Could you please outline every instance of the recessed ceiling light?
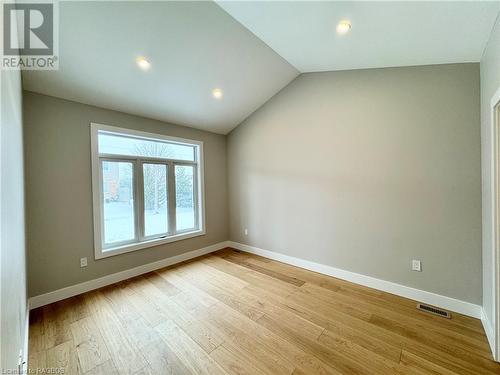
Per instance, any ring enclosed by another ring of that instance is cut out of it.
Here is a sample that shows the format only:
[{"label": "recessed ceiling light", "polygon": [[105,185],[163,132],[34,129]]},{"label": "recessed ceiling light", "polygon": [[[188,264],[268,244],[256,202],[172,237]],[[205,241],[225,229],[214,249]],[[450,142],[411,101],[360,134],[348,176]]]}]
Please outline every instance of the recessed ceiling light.
[{"label": "recessed ceiling light", "polygon": [[221,99],[223,95],[223,93],[221,89],[220,88],[216,88],[212,90],[212,96],[216,99]]},{"label": "recessed ceiling light", "polygon": [[137,65],[143,70],[147,70],[149,69],[151,65],[149,61],[144,57],[141,56],[136,59],[136,61]]},{"label": "recessed ceiling light", "polygon": [[339,34],[345,34],[350,31],[350,30],[352,26],[350,22],[345,20],[340,22],[339,23],[336,28],[336,29]]}]

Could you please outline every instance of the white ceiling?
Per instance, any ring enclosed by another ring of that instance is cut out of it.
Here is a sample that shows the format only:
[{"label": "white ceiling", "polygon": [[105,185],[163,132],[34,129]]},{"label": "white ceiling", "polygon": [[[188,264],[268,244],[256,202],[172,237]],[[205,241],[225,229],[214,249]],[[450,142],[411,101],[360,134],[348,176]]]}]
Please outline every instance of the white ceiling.
[{"label": "white ceiling", "polygon": [[[499,9],[500,2],[300,2],[293,1],[277,2],[203,2],[129,1],[73,2],[60,2],[59,71],[23,71],[23,85],[27,90],[219,133],[226,134],[301,72],[479,61]],[[335,31],[336,24],[343,19],[351,20],[353,27],[347,35],[339,36]],[[151,61],[151,69],[146,72],[136,68],[135,59],[142,54]],[[225,92],[222,100],[215,100],[210,93],[217,86]]]},{"label": "white ceiling", "polygon": [[[59,71],[23,71],[24,89],[89,104],[225,134],[234,127],[298,75],[297,71],[259,39],[212,2],[60,2]],[[141,55],[147,56],[152,65],[148,72],[138,69],[134,60]],[[222,100],[215,100],[211,94],[214,87],[222,88],[224,95]]]},{"label": "white ceiling", "polygon": [[[305,72],[435,64],[479,61],[491,31],[499,10],[499,1],[446,2],[428,1],[368,2],[346,1],[301,2],[229,1],[218,1],[219,5],[300,71]],[[346,35],[338,35],[334,29],[340,20],[349,20],[352,24],[352,30]]]}]

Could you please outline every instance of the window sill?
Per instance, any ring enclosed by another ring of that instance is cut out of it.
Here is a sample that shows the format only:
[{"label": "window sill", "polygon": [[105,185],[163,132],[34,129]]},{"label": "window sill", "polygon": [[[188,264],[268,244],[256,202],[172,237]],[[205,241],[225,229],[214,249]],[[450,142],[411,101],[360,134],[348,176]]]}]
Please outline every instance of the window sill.
[{"label": "window sill", "polygon": [[200,230],[193,231],[179,234],[165,238],[155,239],[138,243],[127,244],[125,245],[106,249],[96,248],[95,255],[96,260],[105,258],[138,250],[148,248],[191,238],[207,234],[206,233],[205,230],[200,229]]}]

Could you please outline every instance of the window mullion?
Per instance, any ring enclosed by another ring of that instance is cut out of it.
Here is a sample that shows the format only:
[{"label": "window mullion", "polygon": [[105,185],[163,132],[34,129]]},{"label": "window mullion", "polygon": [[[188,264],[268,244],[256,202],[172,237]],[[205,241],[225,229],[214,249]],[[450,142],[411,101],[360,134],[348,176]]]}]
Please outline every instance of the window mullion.
[{"label": "window mullion", "polygon": [[144,209],[144,183],[143,168],[144,161],[140,159],[136,159],[137,167],[133,177],[137,179],[136,187],[137,191],[136,198],[137,196],[137,202],[136,206],[137,210],[136,214],[137,230],[137,234],[139,241],[143,240],[145,236]]},{"label": "window mullion", "polygon": [[169,228],[169,231],[172,235],[176,233],[176,203],[175,180],[175,169],[173,161],[168,161],[168,195],[169,199],[168,204]]},{"label": "window mullion", "polygon": [[196,165],[194,165],[193,168],[193,193],[194,213],[195,217],[194,218],[194,226],[195,228],[199,228],[199,198],[198,194],[199,194],[198,173],[198,169]]},{"label": "window mullion", "polygon": [[104,193],[103,170],[103,161],[100,157],[98,160],[99,166],[99,203],[100,225],[100,236],[101,248],[105,248],[105,239],[104,216]]}]

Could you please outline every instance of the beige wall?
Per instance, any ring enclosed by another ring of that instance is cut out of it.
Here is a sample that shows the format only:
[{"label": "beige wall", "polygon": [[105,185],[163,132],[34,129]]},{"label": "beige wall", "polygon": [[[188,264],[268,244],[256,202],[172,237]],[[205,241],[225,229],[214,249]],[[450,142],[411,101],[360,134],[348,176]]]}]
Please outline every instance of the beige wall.
[{"label": "beige wall", "polygon": [[1,209],[0,244],[1,268],[0,279],[1,297],[1,321],[0,338],[1,356],[0,369],[17,370],[20,350],[24,351],[27,308],[26,285],[25,215],[24,206],[24,185],[22,119],[22,99],[21,76],[20,71],[8,71],[2,70],[0,74],[1,88],[0,150],[1,198],[0,205]]},{"label": "beige wall", "polygon": [[[475,303],[481,304],[481,214],[479,76],[479,64],[447,65],[302,74],[233,131],[228,138],[228,173],[231,240],[243,243]],[[410,271],[410,259],[421,259],[423,267],[422,273]],[[248,237],[242,233],[248,227]]]},{"label": "beige wall", "polygon": [[485,314],[492,324],[494,323],[493,308],[493,298],[492,245],[492,217],[491,164],[492,157],[491,150],[491,113],[490,104],[492,97],[500,87],[500,20],[497,19],[496,25],[492,31],[489,41],[482,58],[480,66],[481,70],[481,132],[482,154],[482,190],[483,204],[482,208],[483,218],[483,250],[482,254],[483,264],[483,308]]},{"label": "beige wall", "polygon": [[[226,176],[226,136],[219,135],[81,104],[29,92],[24,92],[27,222],[28,249],[29,295],[33,296],[124,270],[220,242],[228,239]],[[93,243],[90,142],[90,122],[94,122],[203,141],[205,157],[206,235],[95,261]],[[81,257],[88,257],[88,267],[80,269],[79,262]]]}]

